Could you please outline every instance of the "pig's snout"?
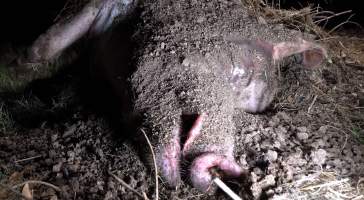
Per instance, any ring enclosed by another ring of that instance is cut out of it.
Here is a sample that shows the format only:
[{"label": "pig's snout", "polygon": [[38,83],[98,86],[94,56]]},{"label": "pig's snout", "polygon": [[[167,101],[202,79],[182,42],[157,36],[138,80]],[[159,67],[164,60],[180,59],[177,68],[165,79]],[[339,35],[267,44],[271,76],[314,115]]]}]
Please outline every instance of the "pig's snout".
[{"label": "pig's snout", "polygon": [[240,166],[235,162],[235,160],[226,156],[213,153],[205,153],[196,158],[193,162],[191,166],[190,175],[191,181],[193,186],[201,191],[205,192],[209,192],[210,187],[214,176],[211,170],[215,167],[221,171],[224,176],[233,178],[238,177],[242,175],[242,170]]},{"label": "pig's snout", "polygon": [[[199,115],[196,119],[191,128],[187,134],[187,138],[181,146],[180,144],[180,140],[182,129],[181,127],[176,127],[173,131],[173,136],[169,142],[161,147],[162,150],[157,153],[157,162],[161,175],[170,187],[176,187],[181,179],[181,171],[180,167],[181,159],[189,160],[192,159],[192,163],[189,170],[182,170],[185,171],[189,171],[189,175],[191,182],[194,187],[202,192],[211,192],[210,188],[214,175],[211,171],[214,167],[218,169],[224,177],[232,178],[239,177],[242,173],[242,169],[235,161],[232,155],[232,151],[230,151],[225,155],[215,152],[216,148],[212,147],[208,147],[205,152],[200,153],[196,155],[191,151],[195,139],[198,138],[201,132],[202,125],[205,115]],[[197,157],[188,157],[191,155],[195,155]],[[183,146],[183,151],[180,147]]]}]

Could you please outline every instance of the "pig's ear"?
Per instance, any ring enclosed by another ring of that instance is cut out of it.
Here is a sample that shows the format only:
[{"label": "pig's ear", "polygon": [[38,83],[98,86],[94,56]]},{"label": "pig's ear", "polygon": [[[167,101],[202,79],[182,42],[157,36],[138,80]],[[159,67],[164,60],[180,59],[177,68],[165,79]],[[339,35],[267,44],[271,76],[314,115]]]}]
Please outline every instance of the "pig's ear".
[{"label": "pig's ear", "polygon": [[302,39],[298,39],[297,41],[290,42],[292,41],[286,42],[274,43],[268,42],[264,40],[247,40],[227,39],[227,40],[239,45],[243,45],[249,48],[257,50],[263,53],[274,62],[279,61],[286,57],[296,54],[302,54],[303,59],[302,64],[307,67],[314,67],[320,64],[323,60],[327,58],[327,53],[325,49],[321,46],[315,43],[310,42]]},{"label": "pig's ear", "polygon": [[303,58],[302,64],[307,67],[314,67],[320,64],[323,60],[327,58],[327,53],[325,49],[319,45],[302,39],[297,40],[299,41],[293,42],[284,42],[278,43],[273,45],[272,51],[271,53],[273,61],[278,61],[288,56],[296,54],[301,53]]}]

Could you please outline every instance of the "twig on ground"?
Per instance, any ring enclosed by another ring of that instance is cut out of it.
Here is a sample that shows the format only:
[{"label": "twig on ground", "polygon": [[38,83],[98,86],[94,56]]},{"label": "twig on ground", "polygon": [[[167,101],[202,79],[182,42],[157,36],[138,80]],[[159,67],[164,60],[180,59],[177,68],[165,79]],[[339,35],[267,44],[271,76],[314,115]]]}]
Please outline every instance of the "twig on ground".
[{"label": "twig on ground", "polygon": [[141,131],[143,134],[145,138],[146,139],[151,151],[154,165],[155,171],[155,186],[156,190],[155,192],[156,198],[154,199],[158,200],[159,199],[158,182],[158,171],[156,161],[155,154],[152,146],[150,141],[145,132],[142,128]]},{"label": "twig on ground", "polygon": [[57,186],[53,185],[53,184],[42,181],[34,180],[30,180],[26,181],[22,183],[12,186],[13,189],[20,187],[28,183],[29,184],[40,184],[45,185],[52,188],[57,191],[60,192],[61,192],[61,189]]},{"label": "twig on ground", "polygon": [[347,144],[348,138],[348,134],[345,132],[343,130],[343,133],[345,133],[345,140],[343,145],[342,146],[340,153],[342,153],[345,148]]},{"label": "twig on ground", "polygon": [[326,21],[334,17],[335,17],[345,14],[350,13],[353,11],[351,10],[346,10],[348,11],[344,11],[339,13],[332,14],[332,15],[316,21],[314,21],[315,24],[319,23],[323,21]]},{"label": "twig on ground", "polygon": [[338,198],[341,198],[350,199],[354,197],[350,196],[349,196],[338,192],[331,188],[328,188],[328,191],[332,193]]},{"label": "twig on ground", "polygon": [[149,199],[145,196],[144,196],[140,193],[134,189],[128,184],[125,182],[120,178],[114,174],[112,172],[108,171],[108,174],[114,178],[125,187],[136,194],[137,195],[142,198],[147,200]]},{"label": "twig on ground", "polygon": [[354,24],[358,24],[349,20],[355,15],[353,14],[349,16],[347,20],[339,24],[333,28],[327,33],[330,34],[337,29],[345,24],[353,23]]},{"label": "twig on ground", "polygon": [[302,191],[313,190],[313,189],[326,187],[332,186],[339,185],[343,183],[347,182],[350,180],[347,178],[344,179],[336,181],[334,181],[322,184],[315,185],[311,186],[306,186],[308,187],[301,188]]},{"label": "twig on ground", "polygon": [[309,107],[307,112],[310,113],[313,106],[316,101],[318,96],[316,94],[315,96]]},{"label": "twig on ground", "polygon": [[358,182],[356,184],[356,190],[358,193],[359,195],[360,193],[360,186],[359,188],[360,184],[360,183],[364,182],[364,178],[359,178]]},{"label": "twig on ground", "polygon": [[31,160],[36,159],[42,157],[42,155],[39,155],[31,157],[18,160],[15,161],[15,163],[18,163]]},{"label": "twig on ground", "polygon": [[148,195],[144,192],[142,192],[144,199],[146,200],[150,199],[146,196]]}]

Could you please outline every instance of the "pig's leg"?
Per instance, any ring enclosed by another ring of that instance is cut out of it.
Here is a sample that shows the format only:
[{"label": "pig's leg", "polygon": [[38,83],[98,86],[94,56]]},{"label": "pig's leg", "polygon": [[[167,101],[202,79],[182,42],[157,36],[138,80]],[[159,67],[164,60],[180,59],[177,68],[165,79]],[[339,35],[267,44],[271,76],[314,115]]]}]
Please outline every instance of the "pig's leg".
[{"label": "pig's leg", "polygon": [[87,34],[90,36],[94,36],[99,35],[106,31],[113,23],[116,17],[123,15],[126,15],[136,2],[136,0],[92,0],[87,4],[86,4],[82,10],[74,16],[71,20],[66,23],[58,23],[49,28],[48,31],[39,37],[28,50],[28,56],[27,61],[31,63],[47,62],[56,57],[78,40]]},{"label": "pig's leg", "polygon": [[56,72],[63,66],[70,63],[77,58],[78,52],[68,52],[66,59],[60,59],[60,61],[54,62],[63,52],[81,38],[87,35],[90,37],[98,36],[110,28],[114,22],[116,17],[122,18],[128,14],[135,7],[137,0],[91,0],[83,9],[72,18],[65,22],[60,22],[52,26],[43,34],[36,39],[32,46],[28,48],[26,55],[20,56],[17,60],[6,67],[1,68],[0,77],[1,84],[0,87],[0,92],[5,91],[12,91],[20,89],[32,80],[49,77]]}]

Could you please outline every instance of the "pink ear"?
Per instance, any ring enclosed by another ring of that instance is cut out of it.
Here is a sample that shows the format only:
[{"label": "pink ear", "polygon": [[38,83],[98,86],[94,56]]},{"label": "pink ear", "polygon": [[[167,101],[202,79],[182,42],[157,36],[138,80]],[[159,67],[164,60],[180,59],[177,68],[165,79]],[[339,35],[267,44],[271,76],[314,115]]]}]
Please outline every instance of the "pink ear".
[{"label": "pink ear", "polygon": [[274,45],[273,47],[272,56],[273,60],[277,61],[294,54],[301,53],[303,54],[303,64],[307,67],[312,67],[316,66],[322,62],[327,56],[327,53],[325,49],[319,45],[302,39],[297,40],[299,41],[293,42],[282,42]]}]

